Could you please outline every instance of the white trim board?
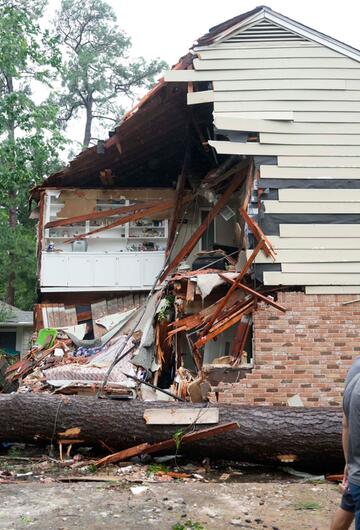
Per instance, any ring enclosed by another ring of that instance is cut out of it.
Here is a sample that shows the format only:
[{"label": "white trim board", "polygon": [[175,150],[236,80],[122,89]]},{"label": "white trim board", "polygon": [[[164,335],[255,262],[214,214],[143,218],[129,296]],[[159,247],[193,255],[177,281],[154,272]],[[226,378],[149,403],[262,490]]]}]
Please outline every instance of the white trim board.
[{"label": "white trim board", "polygon": [[323,273],[321,272],[330,273],[330,272],[337,273],[360,273],[360,262],[346,262],[344,263],[287,263],[281,264],[281,271],[287,273]]},{"label": "white trim board", "polygon": [[299,238],[309,237],[310,238],[314,237],[327,238],[360,238],[360,224],[280,224],[279,227],[280,237]]},{"label": "white trim board", "polygon": [[217,128],[223,130],[258,132],[262,135],[268,133],[277,136],[285,135],[290,136],[300,134],[305,137],[308,135],[315,135],[315,134],[332,136],[336,135],[340,136],[342,135],[349,136],[352,134],[360,134],[360,124],[354,123],[347,124],[345,128],[343,123],[301,123],[297,122],[291,123],[279,123],[278,121],[266,119],[253,119],[250,117],[225,117],[216,113],[214,115],[214,123]]},{"label": "white trim board", "polygon": [[[217,141],[210,140],[208,144],[216,149],[217,153],[222,154],[257,155],[261,155],[295,157],[309,156],[318,157],[324,157],[324,163],[320,165],[326,168],[328,159],[334,159],[340,157],[344,157],[360,160],[360,151],[359,146],[340,145],[335,147],[326,145],[286,145],[278,144],[272,145],[255,142]],[[332,156],[336,153],[336,157]]]},{"label": "white trim board", "polygon": [[[312,263],[316,262],[320,263],[329,262],[360,262],[360,248],[352,250],[342,250],[340,253],[338,249],[319,249],[309,250],[300,249],[278,250],[276,256],[276,263]],[[273,259],[261,251],[255,259],[255,263],[274,263]],[[247,259],[251,256],[252,250],[247,250],[246,255]],[[360,273],[360,265],[359,266],[359,275]]]},{"label": "white trim board", "polygon": [[[331,145],[336,146],[360,146],[360,135],[342,134],[284,134],[260,132],[259,139],[260,137],[260,144],[268,144],[275,145],[273,144],[290,145],[301,145],[299,146],[309,145],[313,146],[316,145],[327,146]],[[342,126],[343,132],[346,131],[346,127]]]},{"label": "white trim board", "polygon": [[278,192],[280,202],[327,202],[325,203],[333,202],[337,203],[342,201],[347,202],[360,202],[360,189],[303,189],[289,188],[287,189],[279,189]]},{"label": "white trim board", "polygon": [[356,237],[344,237],[346,238],[327,236],[329,237],[281,237],[272,235],[267,237],[271,242],[276,250],[284,249],[320,249],[360,249],[360,240]]},{"label": "white trim board", "polygon": [[360,285],[350,286],[346,285],[342,286],[328,286],[320,285],[318,286],[305,286],[305,292],[307,295],[322,294],[326,295],[329,294],[360,294]]},{"label": "white trim board", "polygon": [[[220,42],[222,41],[211,44],[205,45],[195,46],[196,51],[193,53],[197,53],[199,51],[217,50],[232,49],[243,49],[264,48],[264,42]],[[288,41],[278,40],[273,40],[271,41],[266,41],[266,48],[281,48],[288,47],[289,45],[293,48],[321,48],[322,46],[314,42],[306,41],[305,40],[300,42],[293,41],[290,43]]]},{"label": "white trim board", "polygon": [[290,214],[294,213],[305,214],[355,214],[359,213],[359,221],[360,219],[360,202],[326,202],[326,198],[324,194],[324,202],[284,202],[273,200],[264,200],[263,203],[264,209],[266,213]]},{"label": "white trim board", "polygon": [[339,179],[343,180],[360,179],[360,168],[326,167],[279,167],[275,165],[261,165],[260,170],[261,178],[290,179]]},{"label": "white trim board", "polygon": [[264,285],[339,285],[360,285],[360,274],[344,273],[318,273],[320,274],[312,273],[306,273],[302,274],[294,273],[268,272],[264,272]]}]

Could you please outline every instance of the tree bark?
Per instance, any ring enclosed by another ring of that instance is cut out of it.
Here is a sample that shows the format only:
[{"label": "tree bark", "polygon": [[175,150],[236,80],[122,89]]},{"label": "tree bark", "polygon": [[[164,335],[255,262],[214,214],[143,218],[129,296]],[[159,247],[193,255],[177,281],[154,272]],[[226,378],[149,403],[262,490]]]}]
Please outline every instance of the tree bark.
[{"label": "tree bark", "polygon": [[[8,277],[6,292],[6,302],[11,305],[15,305],[15,281],[16,259],[14,253],[10,251],[9,256],[10,263]],[[17,223],[16,193],[16,190],[12,189],[8,191],[8,199],[9,203],[8,212],[8,221],[10,231],[15,231]],[[14,120],[10,120],[8,124],[8,141],[15,153],[15,125]],[[13,79],[10,75],[7,79],[7,88],[8,94],[12,94],[14,91]]]},{"label": "tree bark", "polygon": [[[241,406],[221,405],[220,409],[220,423],[237,421],[240,429],[223,435],[217,436],[181,447],[180,453],[189,455],[257,463],[290,465],[318,472],[340,470],[343,465],[341,442],[341,432],[342,416],[341,410],[336,408],[302,408]],[[42,443],[54,442],[64,436],[60,434],[70,428],[80,428],[78,437],[87,444],[96,445],[104,442],[115,450],[123,449],[146,442],[153,443],[170,438],[184,426],[147,425],[143,418],[145,408],[192,407],[200,407],[203,405],[156,402],[126,401],[122,402],[89,397],[53,396],[42,394],[13,394],[0,396],[0,441]],[[207,426],[200,424],[199,429]]]},{"label": "tree bark", "polygon": [[86,110],[86,119],[84,136],[83,145],[86,149],[88,147],[91,139],[91,134],[93,115],[93,108],[92,110],[93,103],[91,98],[87,101]]}]

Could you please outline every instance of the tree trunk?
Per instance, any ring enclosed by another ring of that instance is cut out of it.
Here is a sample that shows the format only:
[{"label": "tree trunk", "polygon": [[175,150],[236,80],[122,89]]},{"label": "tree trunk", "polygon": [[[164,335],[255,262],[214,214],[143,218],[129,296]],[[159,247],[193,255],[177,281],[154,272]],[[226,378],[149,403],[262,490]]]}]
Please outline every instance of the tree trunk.
[{"label": "tree trunk", "polygon": [[92,107],[93,105],[92,99],[89,99],[87,103],[86,110],[86,120],[84,136],[83,144],[84,148],[88,148],[91,138],[91,134],[93,115]]},{"label": "tree trunk", "polygon": [[[232,432],[187,445],[181,448],[181,454],[226,459],[263,464],[280,464],[300,467],[318,472],[340,470],[343,464],[341,444],[341,430],[342,414],[339,408],[311,408],[261,407],[224,405],[220,407],[220,423],[237,421],[240,427]],[[122,402],[89,397],[55,396],[40,394],[13,394],[0,396],[0,441],[45,442],[56,441],[66,429],[78,427],[80,431],[78,437],[87,444],[97,445],[102,441],[115,450],[124,449],[145,442],[154,443],[172,437],[176,431],[185,427],[160,425],[147,425],[143,418],[144,410],[148,408],[191,407],[201,407],[201,405],[157,402],[126,401]],[[199,429],[207,426],[200,424]]]},{"label": "tree trunk", "polygon": [[[11,305],[15,305],[15,281],[16,259],[14,253],[10,252],[9,257],[10,262],[6,292],[6,302]],[[17,223],[16,193],[15,190],[9,190],[8,195],[9,206],[8,209],[8,221],[10,231],[15,231]],[[12,119],[8,124],[8,141],[15,154],[15,124]],[[14,92],[13,77],[7,77],[7,90],[9,94]]]}]

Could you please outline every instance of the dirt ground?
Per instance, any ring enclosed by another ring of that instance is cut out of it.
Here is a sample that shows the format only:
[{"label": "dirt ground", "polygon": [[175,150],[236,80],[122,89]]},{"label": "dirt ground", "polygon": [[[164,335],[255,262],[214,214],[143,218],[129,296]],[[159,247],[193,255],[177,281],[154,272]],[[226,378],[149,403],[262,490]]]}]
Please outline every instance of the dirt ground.
[{"label": "dirt ground", "polygon": [[210,479],[197,479],[144,482],[135,478],[134,482],[95,482],[95,475],[90,478],[91,482],[59,482],[45,478],[40,481],[29,480],[0,485],[0,530],[32,528],[39,530],[69,530],[75,528],[90,530],[106,529],[163,530],[217,530],[237,528],[252,530],[328,530],[331,517],[338,504],[340,496],[336,485],[325,482],[304,483],[300,480],[278,478],[270,475],[258,477],[252,474],[250,482],[243,476],[241,481],[232,481],[233,477],[226,473]]}]

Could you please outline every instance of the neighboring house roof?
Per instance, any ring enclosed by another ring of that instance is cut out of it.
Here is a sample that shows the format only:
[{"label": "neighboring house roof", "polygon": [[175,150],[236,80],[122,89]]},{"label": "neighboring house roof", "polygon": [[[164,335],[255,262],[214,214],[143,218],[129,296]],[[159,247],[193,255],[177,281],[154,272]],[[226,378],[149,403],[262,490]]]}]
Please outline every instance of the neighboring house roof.
[{"label": "neighboring house roof", "polygon": [[24,311],[4,302],[0,302],[0,317],[4,319],[0,321],[0,327],[26,326],[33,327],[33,315],[32,311]]},{"label": "neighboring house roof", "polygon": [[[189,110],[186,99],[187,95],[186,83],[167,82],[162,77],[157,84],[127,113],[111,137],[102,144],[100,150],[95,146],[82,151],[68,166],[47,178],[42,185],[33,190],[33,197],[37,199],[40,187],[98,187],[102,186],[98,173],[103,169],[111,169],[114,174],[114,185],[152,185],[164,186],[169,184],[173,175],[180,171],[186,142],[186,133],[189,121]],[[312,40],[360,62],[360,51],[316,30],[312,29],[277,12],[266,6],[261,5],[252,10],[230,19],[214,27],[196,41],[191,52],[181,58],[171,70],[185,70],[191,68],[193,59],[199,49],[228,39],[233,35],[264,21],[280,26],[286,31],[291,32],[304,39]],[[201,113],[204,122],[211,117],[211,104],[204,104],[190,111]]]}]

